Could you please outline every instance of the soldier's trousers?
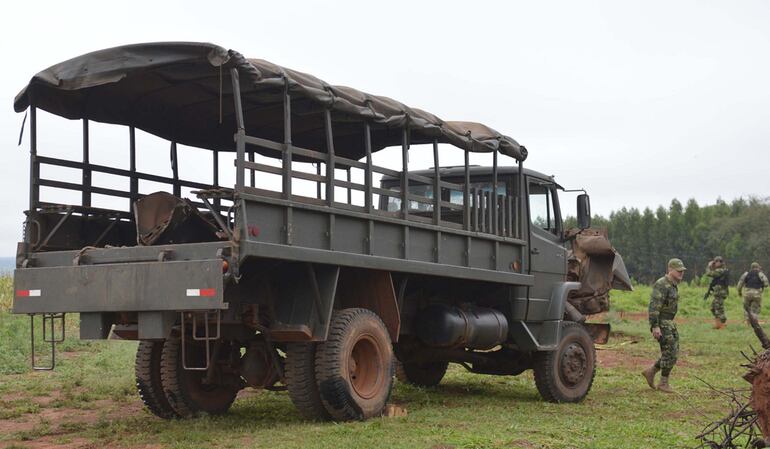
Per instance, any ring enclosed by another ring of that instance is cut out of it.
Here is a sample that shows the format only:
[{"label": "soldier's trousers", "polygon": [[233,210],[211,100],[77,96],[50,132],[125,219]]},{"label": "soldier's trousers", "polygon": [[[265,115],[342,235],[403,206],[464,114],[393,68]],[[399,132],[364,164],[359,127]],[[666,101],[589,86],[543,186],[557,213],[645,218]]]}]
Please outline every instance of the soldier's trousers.
[{"label": "soldier's trousers", "polygon": [[724,308],[724,304],[726,297],[724,296],[717,296],[715,295],[712,302],[711,307],[711,311],[714,317],[718,319],[723,323],[727,322],[726,321],[726,317]]},{"label": "soldier's trousers", "polygon": [[[748,288],[744,288],[743,293],[744,305],[744,309],[750,311],[755,315],[759,315],[761,310],[762,290],[758,289]],[[746,315],[745,310],[743,315]]]},{"label": "soldier's trousers", "polygon": [[660,369],[663,376],[668,376],[677,361],[679,348],[679,335],[674,321],[670,320],[662,320],[659,326],[661,330],[661,337],[659,341],[661,352],[661,356],[656,363],[655,366]]}]

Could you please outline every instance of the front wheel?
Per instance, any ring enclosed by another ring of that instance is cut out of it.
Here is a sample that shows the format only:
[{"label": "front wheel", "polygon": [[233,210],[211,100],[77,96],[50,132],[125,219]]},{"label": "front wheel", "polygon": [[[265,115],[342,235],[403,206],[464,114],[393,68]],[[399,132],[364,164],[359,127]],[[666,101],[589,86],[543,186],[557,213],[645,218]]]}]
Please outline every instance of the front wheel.
[{"label": "front wheel", "polygon": [[595,375],[596,363],[596,357],[595,348],[591,336],[583,326],[574,322],[563,322],[561,339],[555,351],[539,352],[534,355],[534,375],[537,388],[540,394],[546,401],[559,403],[564,402],[576,403],[583,400],[590,390]]}]

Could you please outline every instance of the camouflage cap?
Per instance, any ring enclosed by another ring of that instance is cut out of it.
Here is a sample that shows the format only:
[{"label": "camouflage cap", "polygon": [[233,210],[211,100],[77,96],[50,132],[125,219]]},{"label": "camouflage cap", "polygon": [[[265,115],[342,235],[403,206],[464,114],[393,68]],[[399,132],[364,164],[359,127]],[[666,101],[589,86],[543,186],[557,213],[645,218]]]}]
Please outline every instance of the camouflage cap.
[{"label": "camouflage cap", "polygon": [[722,257],[720,256],[715,256],[713,260],[718,262],[722,262],[724,261]]},{"label": "camouflage cap", "polygon": [[685,271],[686,269],[681,259],[675,258],[673,258],[669,260],[668,264],[668,268],[671,269],[678,271]]},{"label": "camouflage cap", "polygon": [[754,262],[751,265],[751,269],[753,270],[762,268],[758,262]]}]

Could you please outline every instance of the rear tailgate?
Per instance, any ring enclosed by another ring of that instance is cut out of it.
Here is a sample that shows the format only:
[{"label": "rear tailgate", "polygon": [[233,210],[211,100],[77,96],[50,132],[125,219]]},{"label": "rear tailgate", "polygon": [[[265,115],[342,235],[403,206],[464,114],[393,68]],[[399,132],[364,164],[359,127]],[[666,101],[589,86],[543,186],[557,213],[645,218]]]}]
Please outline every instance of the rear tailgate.
[{"label": "rear tailgate", "polygon": [[209,259],[205,260],[150,262],[32,268],[19,268],[14,271],[14,313],[107,312],[134,311],[169,311],[226,309],[227,305],[223,301],[223,286],[222,259]]}]

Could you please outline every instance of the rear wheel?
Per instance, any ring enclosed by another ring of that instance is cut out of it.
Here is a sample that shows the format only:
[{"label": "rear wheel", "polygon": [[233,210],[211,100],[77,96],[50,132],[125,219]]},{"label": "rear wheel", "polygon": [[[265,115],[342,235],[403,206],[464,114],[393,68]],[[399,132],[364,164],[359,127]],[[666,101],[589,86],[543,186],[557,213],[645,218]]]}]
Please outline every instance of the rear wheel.
[{"label": "rear wheel", "polygon": [[549,402],[579,402],[583,400],[590,390],[595,375],[596,363],[596,356],[593,341],[590,335],[582,325],[574,322],[562,322],[562,337],[555,351],[541,352],[536,353],[534,357],[534,375],[537,388],[542,397]]},{"label": "rear wheel", "polygon": [[443,378],[448,368],[448,362],[431,362],[425,363],[403,362],[396,360],[396,376],[399,381],[421,387],[432,387],[438,385]]},{"label": "rear wheel", "polygon": [[161,380],[161,358],[163,345],[163,341],[152,341],[144,340],[139,342],[135,362],[135,366],[136,386],[141,399],[149,411],[158,416],[165,419],[170,419],[179,417],[169,403],[163,391]]},{"label": "rear wheel", "polygon": [[[218,375],[216,383],[205,383],[206,371],[193,371],[184,369],[182,362],[182,350],[181,339],[166,340],[163,346],[161,361],[161,379],[164,392],[169,404],[178,415],[185,418],[197,416],[204,413],[209,414],[223,414],[230,408],[241,386],[240,379],[230,376]],[[202,366],[206,365],[205,356],[205,346],[186,341],[186,361],[189,366]]]},{"label": "rear wheel", "polygon": [[298,410],[307,420],[327,420],[331,418],[322,402],[316,380],[315,365],[317,343],[289,343],[286,348],[285,374],[288,392],[291,399]]},{"label": "rear wheel", "polygon": [[321,400],[329,414],[336,420],[363,420],[381,414],[389,398],[392,389],[394,373],[393,352],[390,337],[381,319],[373,312],[367,309],[351,308],[336,312],[332,319],[328,339],[318,346],[316,356],[316,374]]}]

